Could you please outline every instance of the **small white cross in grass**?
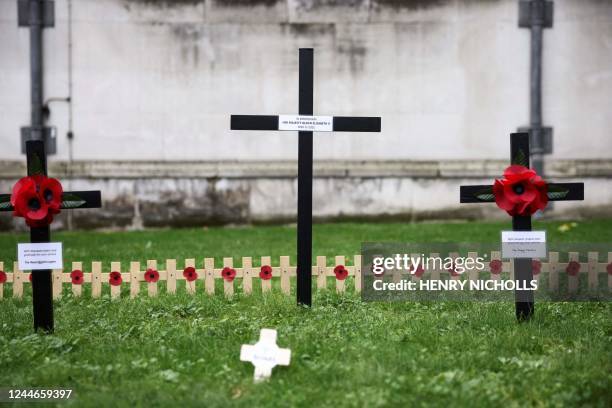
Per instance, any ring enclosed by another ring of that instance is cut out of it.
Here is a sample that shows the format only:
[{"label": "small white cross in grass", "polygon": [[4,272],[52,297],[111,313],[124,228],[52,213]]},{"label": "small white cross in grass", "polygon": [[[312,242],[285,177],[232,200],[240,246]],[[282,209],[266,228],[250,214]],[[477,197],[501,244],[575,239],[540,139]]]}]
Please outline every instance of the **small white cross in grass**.
[{"label": "small white cross in grass", "polygon": [[262,329],[260,333],[260,340],[254,345],[243,345],[241,349],[240,360],[250,362],[255,366],[254,381],[257,382],[264,380],[270,377],[273,369],[276,365],[290,365],[291,349],[282,349],[278,347],[276,343],[277,335],[277,331],[272,329]]}]

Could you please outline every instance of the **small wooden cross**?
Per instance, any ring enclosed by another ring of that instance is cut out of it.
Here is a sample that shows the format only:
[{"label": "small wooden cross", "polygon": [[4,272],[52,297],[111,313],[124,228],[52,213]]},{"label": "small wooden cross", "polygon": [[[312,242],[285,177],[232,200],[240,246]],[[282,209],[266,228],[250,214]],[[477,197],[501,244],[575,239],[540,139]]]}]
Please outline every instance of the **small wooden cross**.
[{"label": "small wooden cross", "polygon": [[291,356],[291,350],[279,348],[276,343],[277,335],[277,331],[272,329],[262,329],[260,333],[260,340],[254,345],[243,345],[241,349],[240,360],[250,362],[255,366],[254,377],[254,381],[257,382],[264,380],[270,377],[273,369],[276,365],[289,365]]},{"label": "small wooden cross", "polygon": [[[42,329],[48,332],[52,332],[54,328],[51,270],[37,270],[32,275],[33,314],[35,330]],[[47,166],[44,142],[40,140],[26,141],[27,169],[28,176],[47,175]],[[73,192],[63,192],[61,209],[101,208],[101,193],[97,191],[75,191]],[[30,243],[43,243],[50,242],[50,226],[30,228]],[[14,209],[10,203],[11,194],[0,194],[0,211],[13,211]]]},{"label": "small wooden cross", "polygon": [[[547,183],[547,195],[549,201],[559,201],[584,200],[584,183]],[[530,168],[530,156],[529,133],[514,133],[510,134],[511,142],[511,164]],[[495,202],[492,185],[460,186],[460,203],[472,203]],[[534,314],[534,300],[533,291],[523,290],[516,290],[515,295],[516,318],[520,321],[528,319]],[[518,258],[514,260],[515,279],[521,282],[525,288],[533,278],[532,259],[528,258]],[[513,216],[512,223],[513,231],[532,231],[531,216]],[[515,190],[516,195],[523,192]]]},{"label": "small wooden cross", "polygon": [[313,48],[299,48],[299,115],[231,115],[231,130],[266,130],[270,131],[289,130],[298,130],[298,189],[297,252],[297,303],[310,306],[312,302],[312,192],[313,166],[313,132],[381,132],[381,117],[345,117],[313,116]]}]

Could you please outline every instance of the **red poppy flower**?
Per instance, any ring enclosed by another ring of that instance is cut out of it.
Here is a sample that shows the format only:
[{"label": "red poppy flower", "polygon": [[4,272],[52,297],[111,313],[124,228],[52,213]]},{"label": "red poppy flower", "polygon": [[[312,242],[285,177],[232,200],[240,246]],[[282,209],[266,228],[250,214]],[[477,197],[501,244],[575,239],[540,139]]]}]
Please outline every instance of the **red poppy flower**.
[{"label": "red poppy flower", "polygon": [[421,277],[424,273],[424,269],[420,263],[416,269],[415,269],[413,265],[410,266],[410,270],[414,276],[419,277]]},{"label": "red poppy flower", "polygon": [[547,185],[544,181],[535,171],[519,165],[511,165],[504,172],[504,178],[501,180],[495,180],[493,187],[493,191],[496,203],[498,207],[504,210],[511,216],[529,216],[533,214],[537,211],[545,208],[548,202],[547,189]]},{"label": "red poppy flower", "polygon": [[28,279],[31,284],[32,281],[32,277],[33,273],[31,273],[28,275]]},{"label": "red poppy flower", "polygon": [[567,266],[566,269],[566,273],[571,276],[575,276],[578,275],[579,272],[581,267],[579,262],[574,261],[570,261]]},{"label": "red poppy flower", "polygon": [[262,280],[270,280],[272,277],[272,267],[268,265],[261,266],[261,267],[259,275]]},{"label": "red poppy flower", "polygon": [[540,260],[536,259],[532,259],[532,269],[533,275],[537,275],[541,273],[542,263]]},{"label": "red poppy flower", "polygon": [[608,275],[612,275],[612,262],[610,263],[606,266],[606,268]]},{"label": "red poppy flower", "polygon": [[456,266],[454,262],[446,269],[449,272],[452,277],[455,277],[460,275],[456,270]]},{"label": "red poppy flower", "polygon": [[14,185],[10,201],[14,209],[13,215],[17,217],[21,217],[25,218],[27,225],[31,227],[44,227],[49,225],[53,220],[53,215],[60,213],[61,201],[63,190],[61,184],[55,179],[40,175],[41,176],[26,177],[21,179]]},{"label": "red poppy flower", "polygon": [[195,281],[198,277],[198,275],[196,269],[193,267],[186,267],[183,272],[183,275],[186,280],[190,282]]},{"label": "red poppy flower", "polygon": [[23,198],[25,194],[34,195],[37,193],[36,188],[36,183],[32,177],[24,177],[17,181],[17,182],[13,187],[11,196],[10,201],[11,205],[15,208],[15,211],[18,211],[18,207],[20,207],[19,199]]},{"label": "red poppy flower", "polygon": [[493,259],[489,264],[490,268],[492,274],[497,275],[501,273],[503,265],[501,260],[497,259]]},{"label": "red poppy flower", "polygon": [[120,286],[122,283],[122,277],[121,273],[117,272],[118,271],[114,271],[109,274],[109,281],[110,285],[115,286]]},{"label": "red poppy flower", "polygon": [[44,202],[48,205],[49,209],[52,214],[58,214],[62,203],[62,199],[63,189],[61,184],[58,180],[54,178],[50,178],[43,176],[35,176],[34,178],[38,185],[38,190],[41,197]]},{"label": "red poppy flower", "polygon": [[4,271],[0,271],[0,284],[2,284],[6,282],[7,280],[7,276],[5,272]]},{"label": "red poppy flower", "polygon": [[150,269],[147,269],[144,275],[145,281],[149,283],[154,283],[158,281],[159,279],[159,273],[157,270],[149,268]]},{"label": "red poppy flower", "polygon": [[230,282],[231,282],[235,279],[236,275],[236,273],[235,269],[227,267],[224,267],[222,270],[221,274],[224,280]]},{"label": "red poppy flower", "polygon": [[71,281],[72,279],[72,284],[77,285],[81,285],[83,282],[83,272],[80,270],[74,270],[70,273]]},{"label": "red poppy flower", "polygon": [[47,202],[43,201],[38,193],[38,188],[37,184],[32,177],[25,177],[18,181],[13,188],[11,199],[11,204],[14,208],[13,216],[25,218],[27,224],[32,227],[43,226],[49,215]]},{"label": "red poppy flower", "polygon": [[347,278],[348,274],[348,270],[342,265],[337,265],[334,269],[334,273],[335,275],[337,280],[344,280]]}]

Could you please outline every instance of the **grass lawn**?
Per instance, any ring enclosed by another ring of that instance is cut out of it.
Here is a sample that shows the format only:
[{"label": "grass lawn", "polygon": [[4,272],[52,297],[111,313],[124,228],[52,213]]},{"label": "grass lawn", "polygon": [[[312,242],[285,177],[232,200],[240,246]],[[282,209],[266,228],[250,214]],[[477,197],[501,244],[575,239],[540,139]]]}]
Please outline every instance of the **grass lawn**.
[{"label": "grass lawn", "polygon": [[[56,331],[54,335],[32,334],[31,298],[27,289],[24,300],[0,300],[0,387],[62,387],[75,389],[76,399],[62,405],[89,406],[333,406],[599,406],[612,406],[612,306],[608,303],[539,303],[531,323],[516,324],[513,303],[364,303],[353,293],[316,292],[311,310],[295,306],[295,299],[276,293],[266,296],[209,297],[200,292],[192,298],[180,290],[176,296],[142,297],[134,300],[74,299],[68,293],[55,305]],[[232,256],[238,264],[241,256],[290,255],[295,260],[295,227],[257,227],[127,232],[75,232],[54,234],[54,239],[65,242],[65,262],[116,261],[181,259]],[[494,242],[509,223],[470,223],[390,224],[320,224],[314,229],[314,255],[357,255],[362,241],[461,242]],[[240,344],[255,342],[264,326],[279,330],[279,346],[293,349],[290,367],[276,367],[269,383],[252,384],[253,366],[239,361]],[[547,228],[549,242],[612,242],[612,220],[582,221],[568,231],[560,232],[558,222],[535,223],[534,228]],[[0,234],[0,261],[13,262],[17,243],[27,241],[26,235]]]}]

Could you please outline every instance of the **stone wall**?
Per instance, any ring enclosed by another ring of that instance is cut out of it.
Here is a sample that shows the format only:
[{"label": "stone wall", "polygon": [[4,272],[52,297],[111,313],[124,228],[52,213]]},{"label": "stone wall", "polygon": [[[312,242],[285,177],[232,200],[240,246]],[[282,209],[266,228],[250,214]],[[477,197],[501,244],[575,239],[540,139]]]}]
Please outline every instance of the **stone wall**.
[{"label": "stone wall", "polygon": [[[153,164],[146,162],[76,162],[70,168],[58,162],[51,165],[50,172],[62,179],[67,189],[77,190],[100,189],[104,195],[104,208],[100,211],[72,211],[71,225],[82,228],[132,228],[174,226],[196,226],[243,223],[294,222],[296,214],[296,163],[291,161],[281,162],[260,162],[192,162]],[[313,208],[315,219],[401,219],[411,221],[447,219],[505,218],[494,204],[458,206],[460,184],[486,184],[503,172],[506,162],[502,160],[483,161],[423,161],[417,162],[395,161],[320,161],[315,163],[314,202]],[[612,216],[612,187],[612,160],[560,160],[546,165],[546,172],[556,181],[585,181],[586,206],[581,202],[555,203],[554,208],[545,216],[557,218],[587,218],[595,216]],[[14,162],[0,169],[8,177],[0,182],[0,190],[9,191],[12,181],[26,171],[22,162]],[[0,217],[0,229],[18,228],[24,224],[6,214]],[[66,227],[68,220],[63,213],[53,226],[60,228]]]},{"label": "stone wall", "polygon": [[[295,213],[295,177],[298,138],[293,133],[230,132],[230,113],[294,113],[297,109],[297,48],[315,47],[315,112],[321,114],[382,115],[382,134],[315,134],[316,179],[314,214],[320,218],[397,216],[412,219],[488,215],[493,209],[462,208],[458,203],[458,184],[482,182],[499,175],[509,151],[508,134],[528,122],[529,31],[517,28],[518,8],[515,0],[254,0],[56,0],[56,28],[45,30],[45,98],[66,97],[72,83],[72,117],[67,103],[51,102],[48,124],[58,128],[58,154],[51,159],[51,175],[60,176],[74,188],[102,188],[105,208],[99,217],[74,215],[76,226],[198,225],[216,223],[291,220]],[[598,0],[555,0],[555,27],[544,32],[544,122],[555,129],[555,152],[547,158],[551,176],[558,180],[576,177],[587,182],[585,203],[559,204],[552,215],[588,215],[612,213],[611,177],[612,115],[608,106],[612,92],[612,2]],[[18,129],[29,121],[28,31],[17,27],[16,0],[0,0],[0,188],[6,192],[22,172]],[[11,227],[10,216],[0,214],[0,227]],[[65,136],[71,122],[75,136],[71,146]]]}]

